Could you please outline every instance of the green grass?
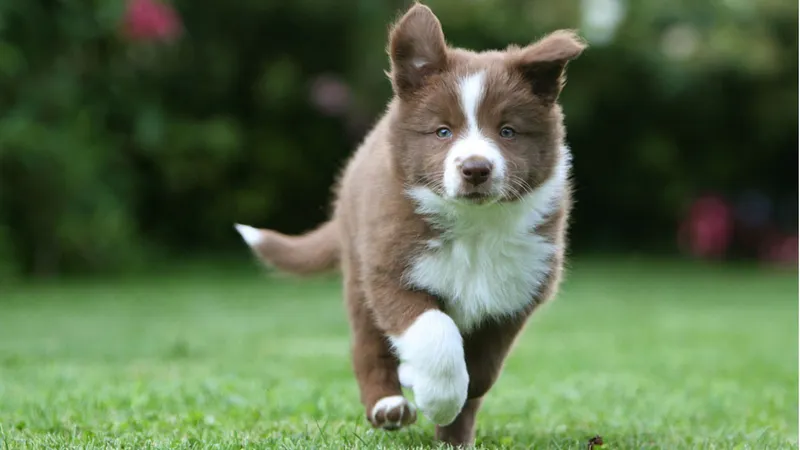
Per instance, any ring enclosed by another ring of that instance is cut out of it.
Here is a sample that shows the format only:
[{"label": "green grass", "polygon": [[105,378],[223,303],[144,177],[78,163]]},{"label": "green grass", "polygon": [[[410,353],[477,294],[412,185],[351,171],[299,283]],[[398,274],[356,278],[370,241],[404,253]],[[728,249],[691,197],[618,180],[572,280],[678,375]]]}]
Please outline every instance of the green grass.
[{"label": "green grass", "polygon": [[[349,363],[349,343],[338,280],[295,281],[261,276],[256,267],[239,270],[178,273],[128,280],[0,286],[0,447],[13,448],[426,448],[432,446],[432,425],[423,418],[412,428],[395,433],[372,431],[366,424]],[[525,448],[584,449],[590,436],[602,434],[606,449],[660,448],[771,449],[797,448],[798,375],[797,273],[774,273],[754,268],[721,268],[648,262],[576,262],[558,300],[536,314],[509,360],[505,372],[487,398],[479,418],[478,443],[486,448]]]}]

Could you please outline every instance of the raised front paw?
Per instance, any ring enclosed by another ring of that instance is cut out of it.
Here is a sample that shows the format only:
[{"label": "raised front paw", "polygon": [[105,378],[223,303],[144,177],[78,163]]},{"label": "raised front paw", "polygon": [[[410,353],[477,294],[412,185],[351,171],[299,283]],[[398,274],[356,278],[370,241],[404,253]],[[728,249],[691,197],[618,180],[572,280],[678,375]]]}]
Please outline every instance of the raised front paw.
[{"label": "raised front paw", "polygon": [[409,364],[405,363],[401,363],[398,368],[398,377],[400,382],[402,386],[409,389],[413,389],[413,381],[414,377],[413,368]]},{"label": "raised front paw", "polygon": [[401,362],[398,371],[398,377],[401,384],[412,389],[417,407],[425,416],[438,425],[446,425],[453,422],[466,402],[469,382],[469,377],[464,357],[462,337],[456,325],[448,315],[438,310],[429,310],[419,316],[406,330],[402,335],[390,337]]},{"label": "raised front paw", "polygon": [[466,366],[463,362],[458,366],[446,368],[439,367],[435,369],[445,369],[436,371],[420,369],[410,366],[406,368],[411,376],[412,387],[415,402],[419,410],[435,424],[443,426],[452,423],[460,412],[466,401],[467,397],[469,378]]}]

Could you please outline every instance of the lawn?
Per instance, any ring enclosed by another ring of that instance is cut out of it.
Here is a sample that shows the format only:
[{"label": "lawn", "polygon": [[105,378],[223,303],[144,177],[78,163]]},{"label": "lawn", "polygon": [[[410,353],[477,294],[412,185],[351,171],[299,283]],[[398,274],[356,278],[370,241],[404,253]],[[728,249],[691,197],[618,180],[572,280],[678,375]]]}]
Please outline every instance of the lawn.
[{"label": "lawn", "polygon": [[[423,418],[412,428],[391,434],[368,428],[350,369],[348,335],[337,279],[294,280],[263,275],[257,267],[246,266],[224,270],[196,269],[128,279],[0,286],[0,447],[13,448],[429,448],[433,426]],[[575,262],[559,298],[536,315],[515,349],[503,375],[488,396],[479,418],[478,445],[487,448],[585,449],[587,440],[597,433],[606,441],[602,449],[778,449],[797,448],[798,384],[797,274],[742,267],[721,267],[641,261],[586,261]]]}]

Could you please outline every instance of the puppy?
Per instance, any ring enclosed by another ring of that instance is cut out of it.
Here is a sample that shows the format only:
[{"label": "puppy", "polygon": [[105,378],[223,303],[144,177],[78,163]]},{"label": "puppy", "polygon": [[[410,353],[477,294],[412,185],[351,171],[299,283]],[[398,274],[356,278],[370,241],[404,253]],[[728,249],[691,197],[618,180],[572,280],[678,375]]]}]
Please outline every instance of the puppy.
[{"label": "puppy", "polygon": [[[565,139],[562,111],[557,101],[565,80],[565,66],[584,51],[585,43],[572,32],[559,30],[524,48],[512,46],[503,51],[475,52],[447,46],[438,17],[427,7],[416,2],[392,27],[389,38],[390,76],[394,94],[384,114],[348,162],[336,186],[332,218],[315,230],[297,237],[237,224],[236,228],[262,262],[281,270],[302,275],[339,267],[344,277],[344,290],[352,336],[352,362],[368,420],[376,427],[392,430],[414,423],[418,410],[436,424],[436,439],[455,445],[473,443],[476,416],[482,400],[497,379],[509,350],[532,312],[555,294],[561,279],[568,216],[571,206],[569,171],[571,158]],[[402,385],[412,390],[415,406],[403,396]]]}]

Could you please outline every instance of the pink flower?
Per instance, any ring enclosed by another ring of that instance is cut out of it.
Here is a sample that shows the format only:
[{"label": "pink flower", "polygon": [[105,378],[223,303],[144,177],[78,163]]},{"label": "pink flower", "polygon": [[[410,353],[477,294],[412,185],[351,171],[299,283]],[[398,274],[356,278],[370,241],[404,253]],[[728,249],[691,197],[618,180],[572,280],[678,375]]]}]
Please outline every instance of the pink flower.
[{"label": "pink flower", "polygon": [[129,38],[136,41],[167,41],[176,38],[181,32],[180,18],[172,7],[154,0],[129,0],[124,19],[124,31]]},{"label": "pink flower", "polygon": [[785,266],[793,266],[797,264],[798,260],[798,251],[799,243],[797,235],[775,235],[765,239],[760,249],[760,258],[764,261],[771,264]]},{"label": "pink flower", "polygon": [[717,197],[707,196],[696,200],[691,207],[688,215],[682,224],[679,233],[679,238],[683,246],[694,255],[700,257],[723,257],[732,239],[732,214],[731,209],[725,201]]},{"label": "pink flower", "polygon": [[337,77],[326,75],[322,75],[317,78],[312,85],[310,94],[311,100],[318,109],[325,114],[331,116],[340,116],[346,114],[351,102],[351,94],[349,86]]}]

